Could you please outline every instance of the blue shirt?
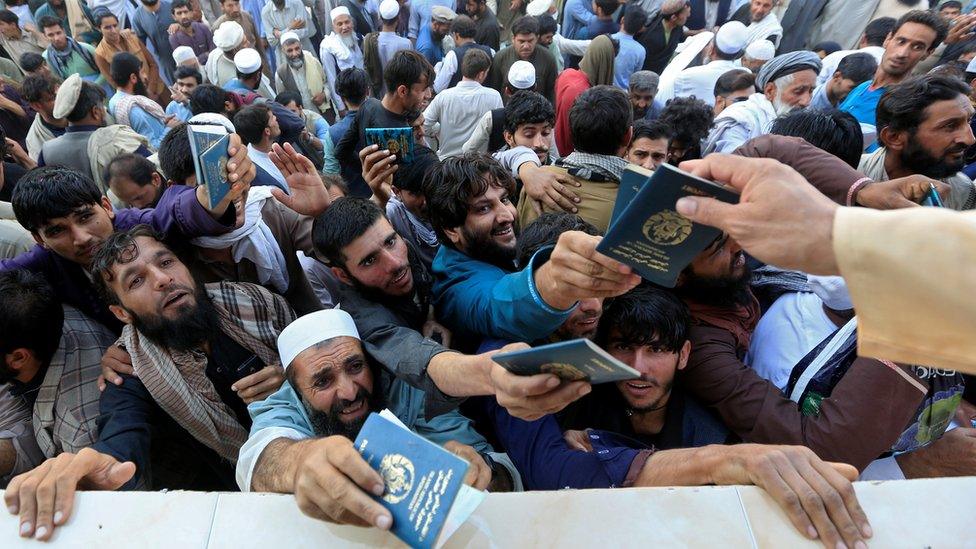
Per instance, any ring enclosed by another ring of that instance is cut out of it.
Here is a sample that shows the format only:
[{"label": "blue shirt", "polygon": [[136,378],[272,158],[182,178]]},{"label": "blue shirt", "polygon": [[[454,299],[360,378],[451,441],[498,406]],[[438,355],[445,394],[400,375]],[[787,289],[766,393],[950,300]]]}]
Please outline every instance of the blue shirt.
[{"label": "blue shirt", "polygon": [[167,106],[165,111],[167,115],[175,115],[180,120],[184,122],[188,121],[193,115],[189,108],[183,104],[172,100]]},{"label": "blue shirt", "polygon": [[596,15],[591,10],[591,2],[588,0],[568,0],[564,7],[564,14],[562,26],[562,34],[565,38],[572,39],[587,39],[591,37],[588,34],[587,27],[591,21],[596,20]]},{"label": "blue shirt", "polygon": [[419,39],[421,28],[425,25],[429,25],[431,17],[431,11],[434,6],[443,6],[455,11],[455,4],[454,0],[414,0],[410,2],[410,13],[408,29],[408,38],[415,39]]},{"label": "blue shirt", "polygon": [[826,92],[827,82],[816,87],[813,92],[808,108],[811,109],[826,110],[834,108],[827,96],[827,90]]},{"label": "blue shirt", "polygon": [[[869,89],[872,81],[869,80],[855,87],[841,104],[839,110],[850,113],[853,116],[862,124],[869,124],[876,127],[876,113],[878,102],[886,90],[886,87],[880,87],[874,90]],[[880,146],[877,142],[866,149],[866,152],[872,152]]]},{"label": "blue shirt", "polygon": [[425,23],[421,28],[416,41],[415,49],[423,55],[433,66],[443,60],[444,53],[441,41],[438,41],[435,45],[429,23]]},{"label": "blue shirt", "polygon": [[[158,150],[161,140],[168,131],[168,127],[163,123],[134,103],[129,112],[129,126],[138,133],[146,137],[152,147]],[[111,112],[115,113],[117,105],[122,98],[128,94],[118,89],[110,99],[108,105]]]},{"label": "blue shirt", "polygon": [[640,70],[644,62],[646,54],[646,49],[633,38],[632,36],[622,32],[617,32],[611,37],[619,41],[619,51],[615,58],[614,79],[614,84],[619,87],[625,90],[629,90],[629,79],[631,74],[636,71]]}]

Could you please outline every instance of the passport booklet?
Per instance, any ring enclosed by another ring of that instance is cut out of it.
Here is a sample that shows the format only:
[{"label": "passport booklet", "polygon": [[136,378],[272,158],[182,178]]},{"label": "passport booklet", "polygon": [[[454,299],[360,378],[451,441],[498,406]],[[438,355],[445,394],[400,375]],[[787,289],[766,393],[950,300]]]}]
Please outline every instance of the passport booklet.
[{"label": "passport booklet", "polygon": [[528,349],[495,354],[491,359],[516,375],[534,375],[544,373],[552,373],[564,380],[571,381],[584,380],[594,384],[640,378],[640,373],[616,359],[587,338],[544,345]]},{"label": "passport booklet", "polygon": [[691,261],[722,234],[719,229],[690,221],[676,212],[675,205],[678,199],[687,196],[711,197],[732,204],[738,203],[739,195],[734,190],[685,172],[669,164],[662,164],[653,174],[637,166],[629,166],[624,170],[609,230],[596,250],[631,267],[646,280],[671,289],[676,285],[678,276]]},{"label": "passport booklet", "polygon": [[209,207],[213,210],[230,191],[230,185],[227,179],[227,171],[229,135],[224,127],[219,125],[192,124],[187,127],[194,164],[197,184],[206,186],[209,198]]},{"label": "passport booklet", "polygon": [[484,499],[485,493],[465,485],[463,481],[469,467],[467,461],[411,431],[388,410],[378,413],[371,413],[353,444],[371,467],[378,471],[383,479],[386,490],[382,496],[373,498],[390,511],[393,519],[391,533],[408,545],[415,548],[439,548],[467,519]]}]

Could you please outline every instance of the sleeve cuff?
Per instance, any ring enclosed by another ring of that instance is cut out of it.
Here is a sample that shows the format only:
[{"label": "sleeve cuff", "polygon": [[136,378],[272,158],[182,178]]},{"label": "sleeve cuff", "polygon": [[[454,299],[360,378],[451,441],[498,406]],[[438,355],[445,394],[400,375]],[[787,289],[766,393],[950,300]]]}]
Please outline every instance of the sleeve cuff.
[{"label": "sleeve cuff", "polygon": [[573,311],[579,302],[575,303],[567,309],[563,310],[558,309],[551,306],[544,301],[539,293],[534,280],[534,275],[539,266],[548,261],[555,246],[550,246],[541,249],[536,252],[531,259],[529,264],[526,268],[527,272],[529,292],[534,302],[542,308],[546,312],[553,315],[563,315]]}]

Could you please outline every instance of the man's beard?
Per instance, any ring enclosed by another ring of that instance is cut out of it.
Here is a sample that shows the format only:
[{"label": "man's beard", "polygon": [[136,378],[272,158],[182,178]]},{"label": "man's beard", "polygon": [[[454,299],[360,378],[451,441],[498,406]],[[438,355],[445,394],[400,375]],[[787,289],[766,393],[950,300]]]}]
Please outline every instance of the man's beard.
[{"label": "man's beard", "polygon": [[642,108],[637,106],[632,106],[633,110],[633,116],[634,120],[643,119],[650,107],[650,106]]},{"label": "man's beard", "polygon": [[[489,232],[482,234],[476,234],[468,231],[466,227],[462,227],[461,231],[466,241],[467,255],[479,260],[492,264],[506,271],[511,271],[514,267],[514,261],[516,257],[516,247],[507,248],[497,244],[491,235],[499,228],[494,226]],[[511,225],[514,235],[519,234],[517,222],[513,221]]]},{"label": "man's beard", "polygon": [[965,151],[966,146],[962,144],[955,145],[946,150],[941,158],[934,156],[927,152],[913,134],[909,139],[905,148],[900,155],[900,160],[903,166],[914,174],[918,174],[937,179],[942,179],[954,175],[964,167],[965,157],[961,154],[957,161],[949,161],[946,157],[946,153]]},{"label": "man's beard", "polygon": [[147,6],[153,6],[157,4],[159,0],[142,0],[142,3]]},{"label": "man's beard", "polygon": [[287,60],[290,67],[294,69],[302,69],[304,66],[304,58],[301,54],[294,58],[288,58]]},{"label": "man's beard", "polygon": [[357,42],[354,35],[351,33],[348,35],[339,35],[340,39],[345,46],[351,50],[355,49]]},{"label": "man's beard", "polygon": [[193,20],[189,18],[186,22],[182,22],[180,23],[181,27],[185,29],[189,29],[192,25],[193,24]]},{"label": "man's beard", "polygon": [[773,107],[777,117],[784,116],[794,111],[800,109],[800,107],[796,107],[788,104],[781,100],[781,93],[777,89],[777,93],[772,102]]},{"label": "man's beard", "polygon": [[684,280],[678,291],[681,295],[701,304],[722,307],[729,307],[749,304],[751,299],[750,286],[752,272],[747,265],[739,276],[729,274],[721,277],[702,277],[696,274],[689,267],[684,273]]},{"label": "man's beard", "polygon": [[215,328],[219,325],[219,317],[215,307],[202,286],[198,285],[194,294],[196,304],[192,306],[181,307],[177,318],[169,319],[161,315],[156,315],[141,317],[127,310],[132,317],[132,324],[142,335],[158,345],[172,351],[187,351],[197,349],[204,343],[212,339]]},{"label": "man's beard", "polygon": [[[666,405],[673,386],[673,380],[668,382],[665,386],[661,387],[660,383],[653,379],[649,380],[642,377],[634,382],[651,383],[658,387],[662,388],[662,392],[658,398],[652,402],[644,406],[636,407],[631,407],[628,402],[628,407],[631,413],[640,414],[659,410]],[[663,400],[665,404],[661,404]]]},{"label": "man's beard", "polygon": [[361,387],[355,399],[351,401],[340,399],[334,404],[329,412],[322,411],[314,408],[310,402],[301,396],[302,403],[308,415],[313,431],[317,437],[324,437],[336,435],[343,436],[354,441],[368,417],[368,413],[350,424],[344,423],[339,419],[341,410],[354,404],[361,399],[366,400],[369,412],[378,412],[387,406],[381,390],[375,390],[372,395]]},{"label": "man's beard", "polygon": [[144,96],[148,96],[148,90],[144,81],[141,77],[135,84],[133,90],[134,95]]}]

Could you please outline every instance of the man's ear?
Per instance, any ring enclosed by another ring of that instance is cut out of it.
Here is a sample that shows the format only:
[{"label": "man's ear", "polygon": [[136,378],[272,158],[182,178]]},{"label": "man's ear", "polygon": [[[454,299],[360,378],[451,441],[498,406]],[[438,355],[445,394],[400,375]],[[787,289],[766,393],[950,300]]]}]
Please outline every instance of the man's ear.
[{"label": "man's ear", "polygon": [[155,188],[159,188],[164,186],[164,180],[158,172],[153,172],[151,176],[151,183]]},{"label": "man's ear", "polygon": [[7,368],[18,373],[31,364],[34,359],[34,355],[33,352],[25,348],[17,348],[4,355],[4,361]]},{"label": "man's ear", "polygon": [[777,93],[777,89],[774,83],[770,82],[765,85],[763,92],[766,98],[771,102],[775,100]]},{"label": "man's ear", "polygon": [[132,73],[129,78],[129,84],[134,85],[139,81],[139,77],[138,73]]},{"label": "man's ear", "polygon": [[409,94],[409,90],[410,91],[408,87],[404,85],[401,85],[396,88],[396,92],[395,95],[399,97],[403,97]]},{"label": "man's ear", "polygon": [[331,269],[333,273],[339,280],[345,284],[352,286],[353,282],[346,271],[342,268],[332,266]]},{"label": "man's ear", "polygon": [[886,149],[892,151],[902,151],[905,147],[907,139],[907,132],[903,131],[895,131],[889,126],[887,126],[878,133],[878,141],[883,144]]},{"label": "man's ear", "polygon": [[691,347],[691,340],[686,340],[679,351],[679,355],[677,367],[678,370],[683,370],[686,366],[690,355]]},{"label": "man's ear", "polygon": [[506,143],[510,148],[514,148],[516,146],[513,134],[506,130],[503,130],[503,138]]},{"label": "man's ear", "polygon": [[114,220],[115,213],[111,203],[107,196],[103,195],[101,199],[100,206],[105,209],[108,215],[110,220]]},{"label": "man's ear", "polygon": [[126,324],[132,324],[133,318],[131,314],[124,308],[121,305],[109,305],[109,309],[118,320]]},{"label": "man's ear", "polygon": [[444,233],[450,241],[454,246],[455,248],[459,248],[461,238],[460,227],[451,229],[445,228]]}]

